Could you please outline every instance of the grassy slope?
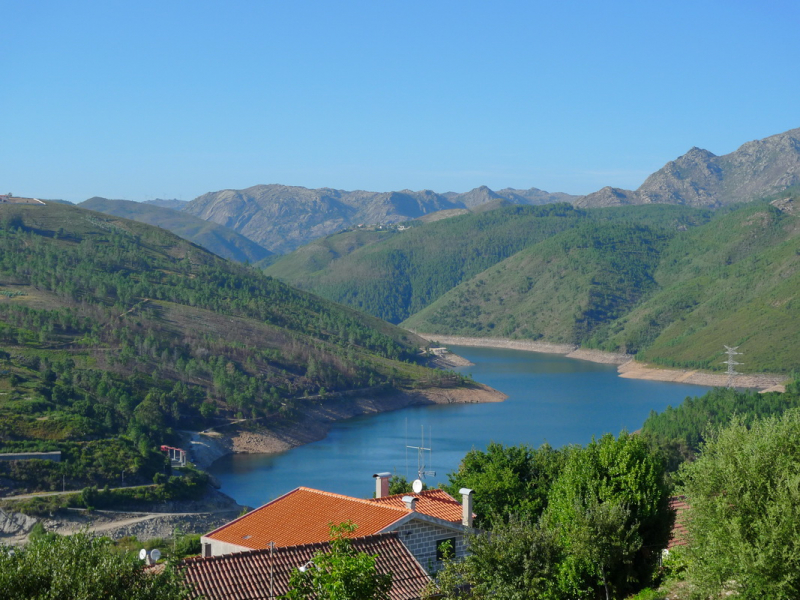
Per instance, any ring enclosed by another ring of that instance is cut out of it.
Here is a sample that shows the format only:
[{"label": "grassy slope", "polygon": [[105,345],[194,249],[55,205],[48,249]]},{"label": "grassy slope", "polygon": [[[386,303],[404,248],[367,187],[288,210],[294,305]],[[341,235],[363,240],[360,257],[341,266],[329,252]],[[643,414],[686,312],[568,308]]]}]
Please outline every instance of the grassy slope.
[{"label": "grassy slope", "polygon": [[608,224],[565,233],[525,250],[459,286],[402,324],[410,328],[432,333],[515,337],[577,343],[609,350],[638,352],[640,358],[671,366],[720,368],[722,344],[742,346],[741,370],[785,372],[800,368],[800,359],[795,348],[800,335],[797,300],[800,285],[798,219],[761,202],[719,216],[705,225],[677,233],[673,228],[646,231],[627,225],[627,231]]},{"label": "grassy slope", "polygon": [[635,224],[600,223],[585,224],[527,248],[459,286],[403,323],[407,328],[461,335],[479,335],[541,339],[564,343],[579,343],[590,337],[598,326],[625,313],[654,286],[652,276],[660,251],[671,235],[668,231]]},{"label": "grassy slope", "polygon": [[[129,482],[146,482],[161,465],[154,446],[175,441],[173,430],[204,427],[229,417],[294,418],[298,399],[323,389],[336,391],[379,385],[400,387],[441,380],[441,374],[414,363],[422,339],[370,316],[289,287],[254,270],[228,262],[162,229],[65,205],[44,206],[0,206],[0,450],[59,449],[72,455],[69,465],[83,464],[81,471],[65,473],[72,485],[115,483],[124,468]],[[58,486],[61,478],[50,471],[69,468],[47,465],[39,472],[0,473],[0,489],[5,477],[29,477],[34,484]]]},{"label": "grassy slope", "polygon": [[800,218],[782,213],[768,204],[756,204],[725,215],[702,227],[677,237],[664,254],[655,275],[660,290],[615,325],[616,332],[608,336],[607,345],[641,349],[641,358],[667,365],[695,366],[705,368],[721,368],[723,344],[742,347],[741,370],[786,372],[800,367],[800,359],[796,347],[800,334],[800,299]]},{"label": "grassy slope", "polygon": [[[308,250],[301,248],[266,269],[266,273],[282,277],[290,283],[396,323],[420,310],[458,284],[529,245],[575,225],[584,214],[567,205],[560,204],[540,207],[515,206],[477,214],[465,215],[414,227],[407,231],[391,234],[385,241],[369,243],[359,247],[353,242],[350,233],[313,246]],[[348,253],[341,252],[346,241],[353,250]],[[334,254],[326,244],[336,245],[341,249]]]},{"label": "grassy slope", "polygon": [[271,255],[272,253],[251,240],[225,227],[209,221],[205,221],[189,214],[148,203],[143,203],[121,200],[110,200],[96,197],[85,201],[79,205],[83,208],[145,223],[166,229],[185,239],[195,243],[220,256],[229,260],[254,263]]}]

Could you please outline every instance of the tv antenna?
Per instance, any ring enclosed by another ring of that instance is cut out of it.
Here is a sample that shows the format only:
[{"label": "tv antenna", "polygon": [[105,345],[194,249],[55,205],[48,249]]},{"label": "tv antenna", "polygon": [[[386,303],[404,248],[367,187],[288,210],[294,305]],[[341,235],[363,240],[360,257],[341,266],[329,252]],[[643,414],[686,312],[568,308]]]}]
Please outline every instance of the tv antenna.
[{"label": "tv antenna", "polygon": [[425,476],[435,476],[437,472],[427,469],[425,462],[425,452],[428,451],[428,462],[432,463],[431,433],[429,426],[429,446],[425,447],[424,436],[424,426],[421,424],[421,441],[420,446],[405,445],[407,449],[417,450],[418,463],[417,478],[412,484],[412,488],[415,494],[422,491],[424,483]]},{"label": "tv antenna", "polygon": [[727,380],[726,387],[732,388],[733,386],[734,376],[742,374],[735,370],[735,366],[739,365],[744,363],[736,362],[734,356],[743,354],[738,352],[737,353],[738,347],[731,347],[724,345],[728,359],[721,364],[727,364]]}]

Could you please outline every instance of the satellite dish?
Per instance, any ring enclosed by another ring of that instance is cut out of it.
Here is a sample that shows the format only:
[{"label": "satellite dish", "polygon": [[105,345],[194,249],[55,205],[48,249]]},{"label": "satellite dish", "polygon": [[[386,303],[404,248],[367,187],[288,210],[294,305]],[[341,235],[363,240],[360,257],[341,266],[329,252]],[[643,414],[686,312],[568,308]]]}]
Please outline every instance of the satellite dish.
[{"label": "satellite dish", "polygon": [[419,479],[417,479],[413,481],[412,485],[412,489],[414,493],[419,493],[422,491],[423,487],[423,482]]},{"label": "satellite dish", "polygon": [[140,550],[139,555],[139,559],[142,560],[146,560],[147,556],[147,552],[144,548]]},{"label": "satellite dish", "polygon": [[156,562],[160,559],[161,555],[161,552],[157,549],[152,549],[150,553],[150,557],[154,564]]}]

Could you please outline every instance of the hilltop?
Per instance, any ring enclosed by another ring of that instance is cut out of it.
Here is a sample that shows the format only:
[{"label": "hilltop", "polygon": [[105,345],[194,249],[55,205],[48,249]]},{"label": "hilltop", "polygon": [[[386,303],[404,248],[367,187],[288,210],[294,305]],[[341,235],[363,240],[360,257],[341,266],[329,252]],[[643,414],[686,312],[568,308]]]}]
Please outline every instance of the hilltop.
[{"label": "hilltop", "polygon": [[800,185],[800,128],[759,140],[747,142],[734,152],[719,157],[706,150],[694,147],[677,159],[666,164],[663,168],[649,176],[637,190],[632,191],[609,187],[575,200],[575,206],[592,207],[655,203],[678,204],[700,207],[717,207],[750,201]]},{"label": "hilltop", "polygon": [[137,202],[93,197],[79,204],[82,208],[137,221],[161,227],[185,239],[195,243],[221,257],[238,262],[246,262],[255,263],[273,254],[249,239],[227,228],[212,222],[202,220],[187,213],[172,209],[186,203],[176,200],[158,200],[146,202]]}]

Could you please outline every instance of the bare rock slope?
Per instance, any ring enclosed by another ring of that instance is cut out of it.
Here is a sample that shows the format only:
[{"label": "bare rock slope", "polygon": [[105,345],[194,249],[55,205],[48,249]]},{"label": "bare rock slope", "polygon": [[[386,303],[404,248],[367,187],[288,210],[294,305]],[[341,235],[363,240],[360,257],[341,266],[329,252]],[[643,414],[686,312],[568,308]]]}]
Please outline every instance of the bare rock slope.
[{"label": "bare rock slope", "polygon": [[636,191],[607,187],[576,200],[575,205],[581,207],[595,207],[655,203],[678,204],[700,207],[717,207],[733,203],[746,202],[781,191],[800,184],[800,128],[759,140],[748,142],[732,153],[720,156],[696,147],[649,176]]}]

